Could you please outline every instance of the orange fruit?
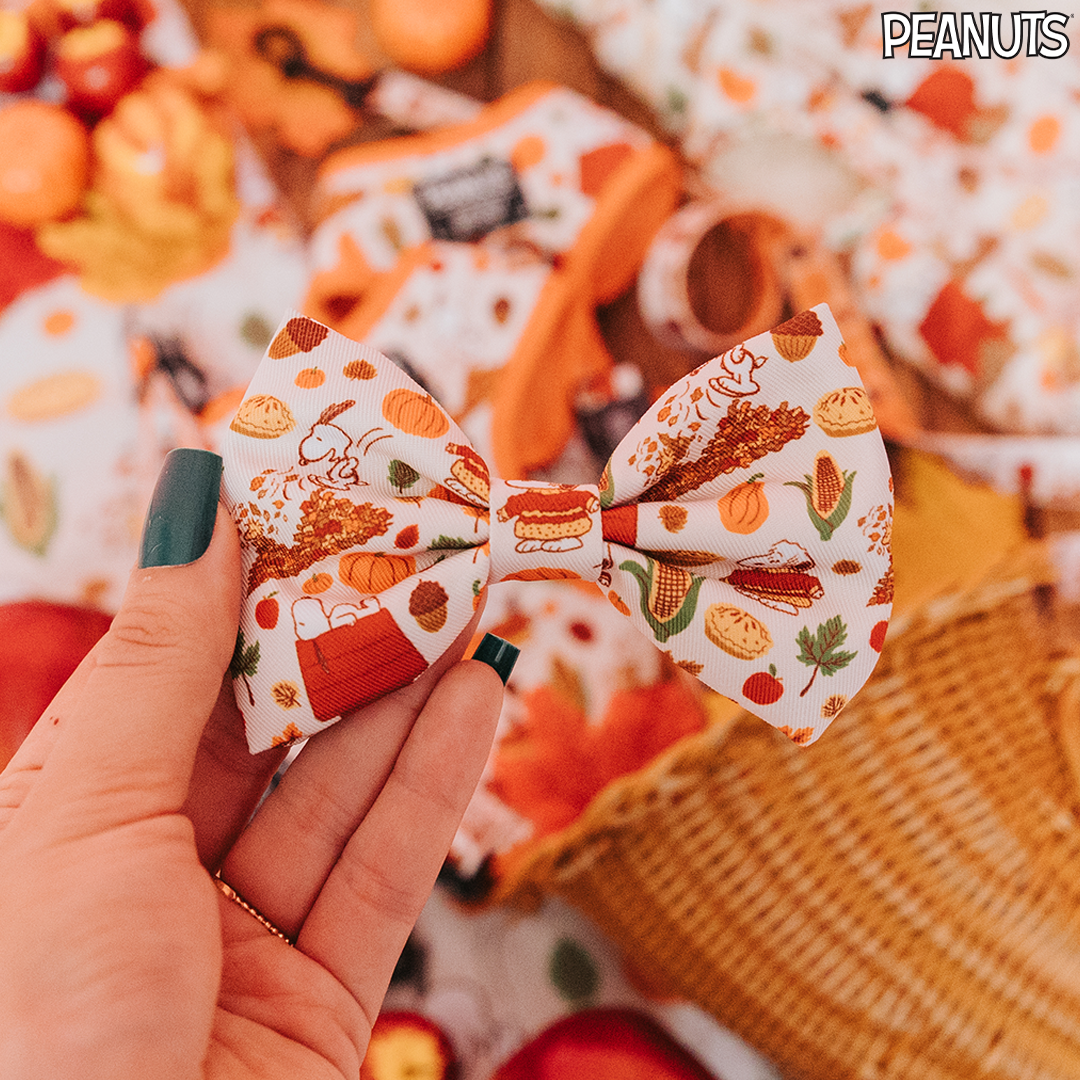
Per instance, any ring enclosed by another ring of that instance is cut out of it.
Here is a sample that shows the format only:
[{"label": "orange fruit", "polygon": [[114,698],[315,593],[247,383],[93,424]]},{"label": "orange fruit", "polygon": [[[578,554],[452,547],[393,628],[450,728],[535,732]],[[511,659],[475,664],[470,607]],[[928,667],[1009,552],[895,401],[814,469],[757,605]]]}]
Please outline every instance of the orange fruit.
[{"label": "orange fruit", "polygon": [[86,129],[71,113],[59,106],[35,100],[21,100],[0,110],[0,218],[20,227],[30,227],[65,216],[77,207],[88,182],[89,158],[89,139]]},{"label": "orange fruit", "polygon": [[475,57],[485,47],[491,24],[491,0],[370,0],[370,17],[373,30],[380,47],[393,62],[408,70],[427,75],[437,75],[458,67]]}]

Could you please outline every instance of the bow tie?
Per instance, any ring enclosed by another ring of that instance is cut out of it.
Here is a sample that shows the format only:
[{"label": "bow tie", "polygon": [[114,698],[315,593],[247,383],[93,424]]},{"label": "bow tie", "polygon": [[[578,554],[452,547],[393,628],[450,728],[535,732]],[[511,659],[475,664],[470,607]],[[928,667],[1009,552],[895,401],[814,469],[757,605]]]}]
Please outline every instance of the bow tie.
[{"label": "bow tie", "polygon": [[241,535],[245,597],[231,670],[252,753],[313,734],[348,712],[411,682],[439,657],[469,622],[487,585],[506,580],[573,579],[596,583],[613,605],[680,666],[802,743],[812,742],[869,677],[882,647],[892,600],[891,552],[892,481],[875,417],[828,308],[822,304],[708,362],[664,393],[616,448],[596,486],[491,479],[487,464],[444,410],[387,358],[303,316],[290,317],[279,329],[230,426],[224,449],[224,492]]}]

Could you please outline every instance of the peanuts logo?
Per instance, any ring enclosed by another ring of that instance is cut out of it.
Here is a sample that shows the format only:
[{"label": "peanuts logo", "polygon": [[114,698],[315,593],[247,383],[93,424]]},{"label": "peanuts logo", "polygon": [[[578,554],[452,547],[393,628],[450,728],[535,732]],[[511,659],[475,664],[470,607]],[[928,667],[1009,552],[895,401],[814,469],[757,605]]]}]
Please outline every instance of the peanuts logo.
[{"label": "peanuts logo", "polygon": [[1003,15],[995,12],[905,12],[888,11],[881,14],[883,59],[893,59],[897,48],[908,45],[908,58],[941,60],[947,55],[952,59],[990,58],[1013,59],[1024,50],[1027,57],[1054,59],[1063,57],[1069,51],[1070,39],[1064,31],[1068,20],[1074,16],[1045,10],[1011,12],[1011,32],[1007,41],[1002,27]]},{"label": "peanuts logo", "polygon": [[581,538],[591,530],[593,523],[592,515],[599,510],[599,499],[594,493],[569,485],[555,485],[550,487],[523,489],[520,494],[511,495],[503,506],[497,510],[497,521],[504,523],[514,520],[515,550],[520,553],[540,551],[565,552],[583,547],[584,543]]}]

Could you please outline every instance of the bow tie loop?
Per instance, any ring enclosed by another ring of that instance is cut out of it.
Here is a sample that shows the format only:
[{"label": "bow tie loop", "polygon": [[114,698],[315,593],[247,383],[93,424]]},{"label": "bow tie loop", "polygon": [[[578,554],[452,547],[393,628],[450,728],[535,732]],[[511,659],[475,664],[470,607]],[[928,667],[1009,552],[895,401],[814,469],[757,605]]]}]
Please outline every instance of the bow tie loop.
[{"label": "bow tie loop", "polygon": [[231,672],[252,752],[315,733],[347,712],[411,682],[434,662],[468,625],[489,583],[563,578],[596,583],[609,602],[681,667],[804,743],[813,742],[868,677],[881,649],[891,605],[891,478],[876,420],[827,307],[821,305],[701,366],[662,395],[618,446],[595,486],[492,478],[486,461],[442,407],[385,357],[301,316],[290,317],[277,333],[232,423],[224,447],[224,494],[241,536],[245,599]]},{"label": "bow tie loop", "polygon": [[491,556],[490,582],[562,578],[597,581],[602,571],[604,550],[599,491],[597,486],[530,482],[507,482],[496,480],[492,483],[490,536]]}]

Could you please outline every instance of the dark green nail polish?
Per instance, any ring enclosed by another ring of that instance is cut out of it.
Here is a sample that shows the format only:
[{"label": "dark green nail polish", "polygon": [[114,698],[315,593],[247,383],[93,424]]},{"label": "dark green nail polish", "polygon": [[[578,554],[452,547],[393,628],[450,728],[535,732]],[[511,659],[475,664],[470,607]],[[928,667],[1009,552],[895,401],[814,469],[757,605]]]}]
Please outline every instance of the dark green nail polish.
[{"label": "dark green nail polish", "polygon": [[520,651],[516,646],[495,635],[487,633],[476,649],[472,658],[488,665],[494,669],[505,685],[517,661]]},{"label": "dark green nail polish", "polygon": [[212,538],[217,509],[223,464],[221,456],[205,450],[182,448],[171,451],[167,456],[160,472],[144,523],[139,560],[140,568],[184,565],[198,560],[206,551]]}]

